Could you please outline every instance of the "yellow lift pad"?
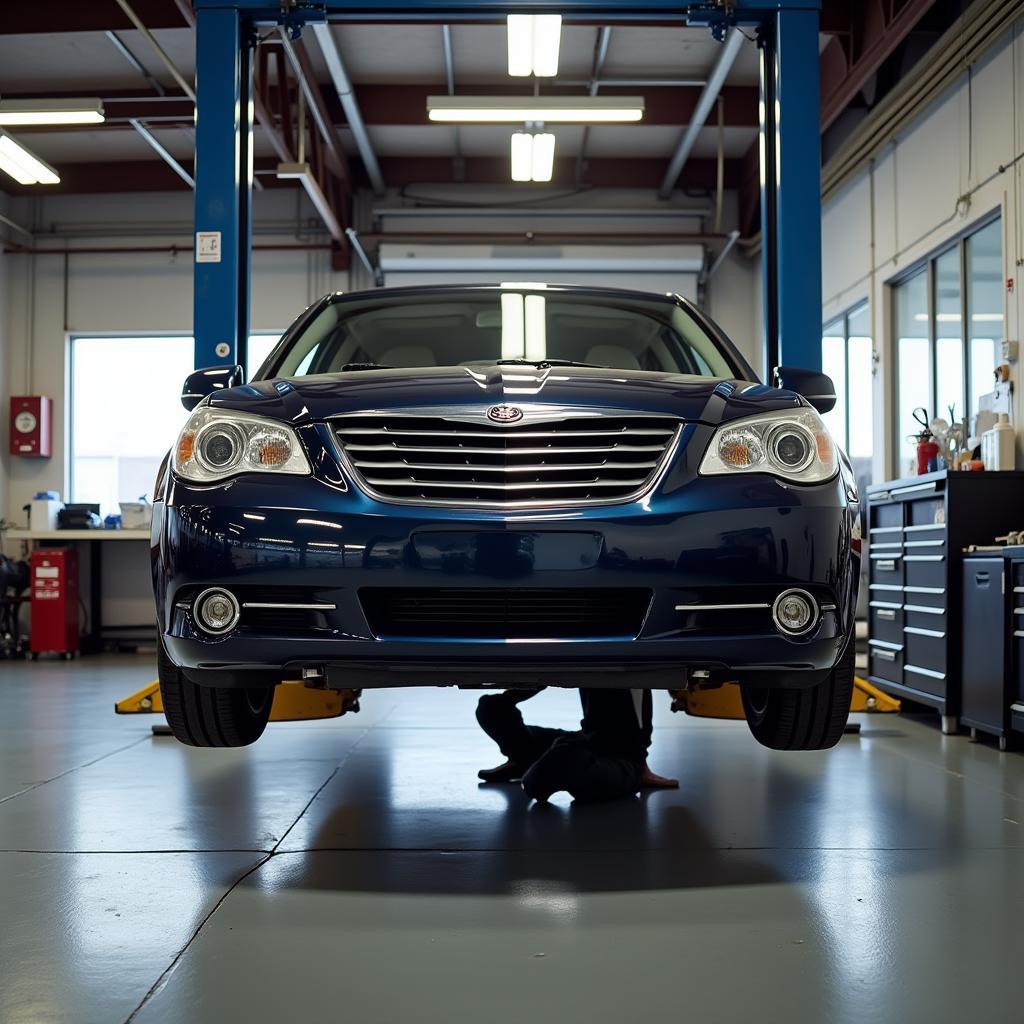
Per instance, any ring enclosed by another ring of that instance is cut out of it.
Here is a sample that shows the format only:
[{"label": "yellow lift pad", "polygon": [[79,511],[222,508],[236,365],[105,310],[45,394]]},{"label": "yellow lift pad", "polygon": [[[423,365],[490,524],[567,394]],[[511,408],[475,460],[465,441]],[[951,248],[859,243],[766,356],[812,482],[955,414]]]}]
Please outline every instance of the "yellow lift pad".
[{"label": "yellow lift pad", "polygon": [[[680,690],[673,693],[673,710],[682,711],[692,716],[722,719],[745,719],[738,683],[726,683],[714,688]],[[897,713],[900,709],[900,701],[883,692],[860,677],[855,677],[851,712]]]},{"label": "yellow lift pad", "polygon": [[[351,689],[325,689],[309,687],[298,681],[287,680],[276,688],[270,716],[270,721],[302,721],[338,717],[346,713],[358,710],[359,691]],[[122,714],[163,713],[164,710],[158,682],[154,681],[139,691],[115,703],[115,713]]]}]

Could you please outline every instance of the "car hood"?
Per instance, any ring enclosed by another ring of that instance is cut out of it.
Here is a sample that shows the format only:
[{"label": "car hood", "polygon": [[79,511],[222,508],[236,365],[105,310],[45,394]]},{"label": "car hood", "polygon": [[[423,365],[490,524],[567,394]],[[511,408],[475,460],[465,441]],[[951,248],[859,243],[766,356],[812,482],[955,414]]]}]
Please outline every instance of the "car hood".
[{"label": "car hood", "polygon": [[349,413],[441,409],[455,416],[461,410],[504,404],[528,407],[545,406],[666,415],[693,422],[716,424],[762,412],[806,406],[806,401],[793,392],[748,381],[651,372],[582,367],[485,365],[369,370],[260,381],[216,393],[209,402],[214,407],[254,413],[298,425]]}]

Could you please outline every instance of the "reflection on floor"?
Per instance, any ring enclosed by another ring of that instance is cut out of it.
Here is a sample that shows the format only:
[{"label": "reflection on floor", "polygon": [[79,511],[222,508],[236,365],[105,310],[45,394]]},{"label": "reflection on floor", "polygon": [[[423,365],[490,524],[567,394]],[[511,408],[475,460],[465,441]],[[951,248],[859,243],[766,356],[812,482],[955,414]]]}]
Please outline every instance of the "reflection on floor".
[{"label": "reflection on floor", "polygon": [[[529,806],[518,788],[478,786],[474,771],[497,757],[473,721],[474,694],[434,689],[367,692],[361,713],[336,722],[274,725],[256,746],[238,751],[194,751],[150,734],[151,718],[115,718],[111,703],[153,677],[146,658],[0,665],[0,1022],[353,1020],[359,1022],[679,1021],[894,1022],[1022,1019],[1016,981],[1024,954],[1024,757],[940,735],[933,719],[865,718],[863,732],[825,754],[776,754],[756,746],[742,723],[703,722],[670,715],[667,696],[658,694],[652,767],[680,777],[683,788],[609,806]],[[534,719],[571,727],[579,716],[574,693],[547,691],[525,707]]]}]

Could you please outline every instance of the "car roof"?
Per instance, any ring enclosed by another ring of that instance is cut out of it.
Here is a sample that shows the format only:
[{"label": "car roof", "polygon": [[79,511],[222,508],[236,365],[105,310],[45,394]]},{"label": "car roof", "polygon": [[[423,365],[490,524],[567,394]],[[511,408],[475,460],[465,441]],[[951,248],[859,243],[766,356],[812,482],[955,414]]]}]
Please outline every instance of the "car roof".
[{"label": "car roof", "polygon": [[613,287],[569,284],[545,284],[529,282],[510,282],[505,284],[497,283],[420,285],[378,288],[349,292],[333,292],[330,297],[338,301],[393,295],[436,294],[478,292],[526,291],[535,290],[539,291],[638,298],[691,305],[684,297],[675,293]]}]

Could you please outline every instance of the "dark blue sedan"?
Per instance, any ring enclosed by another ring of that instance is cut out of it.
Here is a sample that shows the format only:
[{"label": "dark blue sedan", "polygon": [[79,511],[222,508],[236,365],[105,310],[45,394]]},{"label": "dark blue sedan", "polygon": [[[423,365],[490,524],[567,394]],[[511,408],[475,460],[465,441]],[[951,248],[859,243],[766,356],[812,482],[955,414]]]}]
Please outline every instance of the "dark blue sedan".
[{"label": "dark blue sedan", "polygon": [[853,683],[853,634],[860,542],[856,489],[851,469],[818,416],[836,401],[830,381],[820,373],[780,368],[774,387],[763,384],[723,333],[690,303],[672,295],[512,283],[493,287],[433,287],[326,296],[301,315],[247,385],[239,367],[198,371],[187,379],[182,400],[191,413],[158,480],[153,529],[155,590],[161,642],[159,676],[168,722],[179,740],[201,747],[253,742],[266,728],[275,686],[284,678],[355,689],[414,685],[624,687],[676,690],[740,681],[749,729],[762,744],[786,750],[833,746],[846,723]]}]

